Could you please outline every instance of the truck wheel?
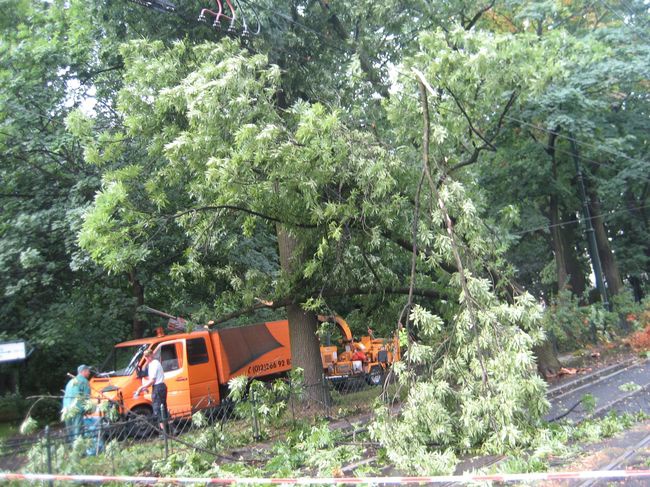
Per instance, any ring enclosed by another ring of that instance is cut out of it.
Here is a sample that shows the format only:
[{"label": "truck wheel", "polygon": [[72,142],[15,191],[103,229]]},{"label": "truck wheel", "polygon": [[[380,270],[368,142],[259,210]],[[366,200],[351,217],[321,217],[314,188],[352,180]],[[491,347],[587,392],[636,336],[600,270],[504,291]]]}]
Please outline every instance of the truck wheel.
[{"label": "truck wheel", "polygon": [[114,439],[120,441],[125,439],[124,434],[124,426],[118,422],[114,423],[108,420],[104,416],[100,419],[102,438],[106,443]]},{"label": "truck wheel", "polygon": [[366,376],[366,381],[368,384],[377,386],[382,384],[384,379],[384,369],[379,365],[373,365]]},{"label": "truck wheel", "polygon": [[128,416],[127,435],[137,439],[145,439],[154,434],[154,427],[152,427],[152,409],[148,406],[136,406],[129,412]]}]

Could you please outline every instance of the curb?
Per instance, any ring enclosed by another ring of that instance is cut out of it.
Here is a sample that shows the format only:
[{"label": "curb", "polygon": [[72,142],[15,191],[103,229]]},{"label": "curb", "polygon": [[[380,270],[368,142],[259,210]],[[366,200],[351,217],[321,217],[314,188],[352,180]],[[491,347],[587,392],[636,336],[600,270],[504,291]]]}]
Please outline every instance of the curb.
[{"label": "curb", "polygon": [[600,369],[592,373],[581,376],[573,380],[564,383],[554,388],[549,389],[547,393],[547,399],[557,399],[569,393],[577,390],[587,383],[593,384],[616,375],[633,366],[643,364],[646,360],[640,360],[635,357],[623,361]]}]

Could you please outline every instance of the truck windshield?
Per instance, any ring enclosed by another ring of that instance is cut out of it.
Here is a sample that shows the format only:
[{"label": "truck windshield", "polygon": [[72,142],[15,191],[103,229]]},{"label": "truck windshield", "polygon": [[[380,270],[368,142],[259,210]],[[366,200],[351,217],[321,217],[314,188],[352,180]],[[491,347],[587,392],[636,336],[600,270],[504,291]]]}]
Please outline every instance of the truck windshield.
[{"label": "truck windshield", "polygon": [[120,376],[129,376],[133,373],[143,353],[148,347],[148,345],[145,344],[141,345],[137,345],[121,347],[115,347],[105,361],[102,367],[103,374],[99,375]]}]

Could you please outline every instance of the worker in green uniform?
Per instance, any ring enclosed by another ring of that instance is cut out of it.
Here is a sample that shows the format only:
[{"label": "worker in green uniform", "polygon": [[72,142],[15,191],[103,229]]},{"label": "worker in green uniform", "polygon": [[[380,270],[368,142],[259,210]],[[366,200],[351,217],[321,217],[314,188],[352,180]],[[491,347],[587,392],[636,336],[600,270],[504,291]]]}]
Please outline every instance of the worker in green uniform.
[{"label": "worker in green uniform", "polygon": [[66,385],[64,393],[61,416],[65,423],[70,439],[73,440],[82,433],[83,420],[90,394],[90,387],[89,383],[90,371],[90,367],[86,365],[80,365],[77,370],[77,376],[73,377]]}]

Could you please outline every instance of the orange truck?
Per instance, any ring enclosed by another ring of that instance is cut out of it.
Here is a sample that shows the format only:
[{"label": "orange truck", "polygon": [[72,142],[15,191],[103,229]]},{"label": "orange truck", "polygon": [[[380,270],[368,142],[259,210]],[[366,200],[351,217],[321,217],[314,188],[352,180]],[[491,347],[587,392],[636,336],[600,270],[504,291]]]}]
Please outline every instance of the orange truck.
[{"label": "orange truck", "polygon": [[[144,394],[134,396],[135,391],[142,383],[143,353],[151,349],[162,365],[168,390],[167,403],[171,417],[185,417],[197,410],[219,406],[228,395],[228,380],[245,374],[250,379],[270,380],[287,372],[292,368],[288,320],[281,320],[211,331],[207,329],[165,335],[161,327],[157,331],[157,336],[120,343],[115,346],[99,372],[90,381],[92,399],[98,402],[109,401],[118,406],[120,414],[152,414],[151,388]],[[336,382],[352,377],[364,377],[370,383],[379,384],[391,362],[399,359],[399,347],[396,340],[387,341],[364,336],[359,343],[354,341],[347,323],[340,317],[329,318],[321,317],[322,321],[336,321],[342,335],[337,345],[321,346],[324,376]],[[365,349],[365,360],[353,360],[354,350]],[[177,329],[182,320],[177,318],[169,322]]]},{"label": "orange truck", "polygon": [[230,379],[242,375],[257,378],[280,374],[291,370],[291,359],[288,322],[284,320],[213,331],[205,330],[167,335],[160,333],[155,337],[128,341],[116,345],[102,367],[103,371],[90,380],[91,397],[99,401],[109,400],[118,405],[121,413],[151,414],[151,388],[145,394],[134,397],[135,390],[142,384],[140,368],[143,364],[143,353],[150,348],[162,365],[168,390],[167,403],[171,417],[187,416],[195,410],[218,406],[227,394],[227,384]]}]

